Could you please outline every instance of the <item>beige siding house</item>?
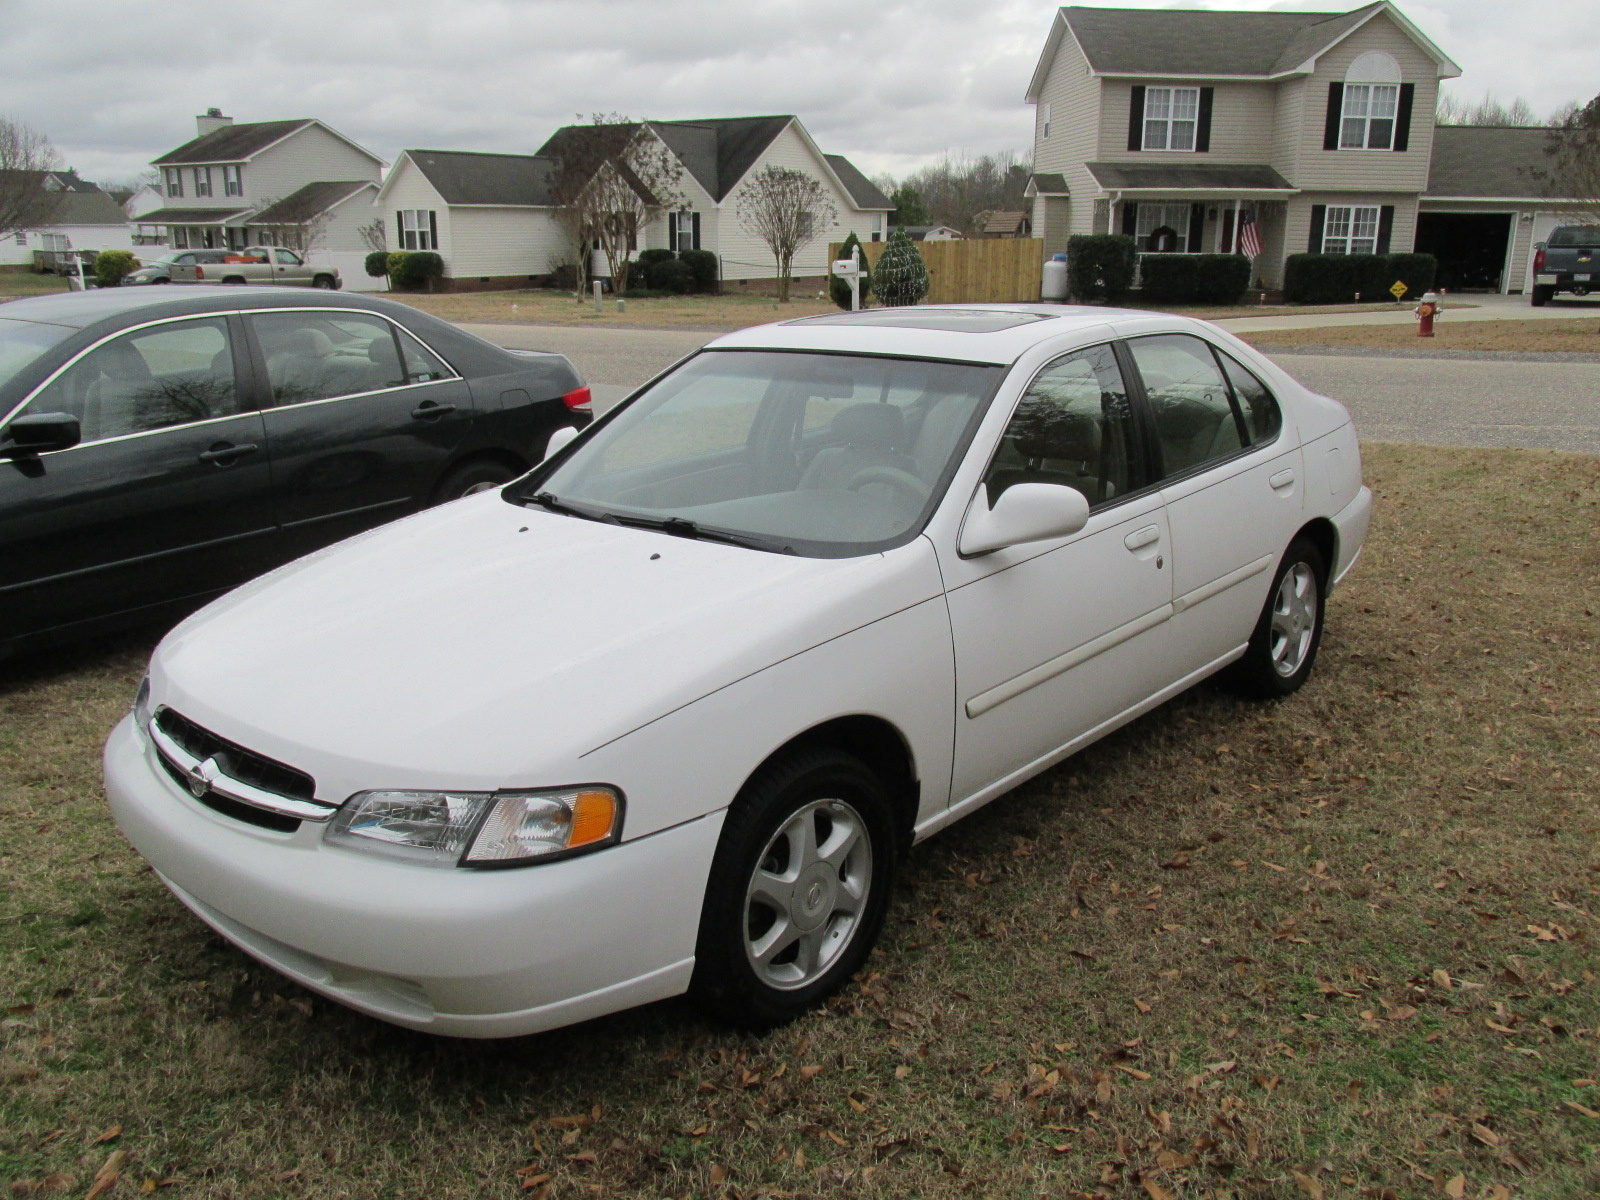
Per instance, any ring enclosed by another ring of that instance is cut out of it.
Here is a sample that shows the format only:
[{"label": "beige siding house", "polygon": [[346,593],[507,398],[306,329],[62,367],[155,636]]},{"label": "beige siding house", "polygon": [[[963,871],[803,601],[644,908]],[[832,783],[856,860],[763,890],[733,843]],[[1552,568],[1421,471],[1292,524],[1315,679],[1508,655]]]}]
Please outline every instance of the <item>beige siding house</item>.
[{"label": "beige siding house", "polygon": [[1060,8],[1026,96],[1036,106],[1032,225],[1047,254],[1063,251],[1074,233],[1121,232],[1138,238],[1141,253],[1235,252],[1250,225],[1260,244],[1255,273],[1270,286],[1281,284],[1284,257],[1298,252],[1383,252],[1413,248],[1420,199],[1428,186],[1438,81],[1459,75],[1459,68],[1388,0],[1343,13],[1242,12]]}]

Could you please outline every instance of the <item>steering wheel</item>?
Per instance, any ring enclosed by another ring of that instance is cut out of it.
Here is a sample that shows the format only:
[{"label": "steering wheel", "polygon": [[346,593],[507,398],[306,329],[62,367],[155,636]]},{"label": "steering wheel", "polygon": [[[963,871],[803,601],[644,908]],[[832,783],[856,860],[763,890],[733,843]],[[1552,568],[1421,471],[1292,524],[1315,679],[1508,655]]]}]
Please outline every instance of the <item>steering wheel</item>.
[{"label": "steering wheel", "polygon": [[846,484],[847,490],[859,490],[871,484],[884,484],[919,507],[929,494],[929,487],[914,475],[900,468],[881,464],[867,467],[856,473]]}]

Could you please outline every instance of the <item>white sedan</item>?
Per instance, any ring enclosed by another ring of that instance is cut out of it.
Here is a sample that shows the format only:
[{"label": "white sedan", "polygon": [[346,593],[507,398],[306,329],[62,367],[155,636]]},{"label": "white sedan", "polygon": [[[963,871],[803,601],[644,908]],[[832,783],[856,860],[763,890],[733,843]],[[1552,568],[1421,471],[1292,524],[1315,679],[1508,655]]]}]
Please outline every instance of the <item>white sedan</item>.
[{"label": "white sedan", "polygon": [[875,942],[905,849],[1215,672],[1254,696],[1283,697],[1300,687],[1316,660],[1327,595],[1358,558],[1371,511],[1350,416],[1226,333],[1193,319],[1116,310],[1019,305],[886,309],[789,321],[724,336],[656,379],[517,483],[411,517],[304,558],[228,595],[179,625],[158,647],[132,713],[110,737],[105,762],[110,805],[124,833],[199,918],[246,952],[324,996],[409,1028],[474,1038],[526,1034],[689,991],[731,1021],[761,1027],[787,1020],[847,983]]}]

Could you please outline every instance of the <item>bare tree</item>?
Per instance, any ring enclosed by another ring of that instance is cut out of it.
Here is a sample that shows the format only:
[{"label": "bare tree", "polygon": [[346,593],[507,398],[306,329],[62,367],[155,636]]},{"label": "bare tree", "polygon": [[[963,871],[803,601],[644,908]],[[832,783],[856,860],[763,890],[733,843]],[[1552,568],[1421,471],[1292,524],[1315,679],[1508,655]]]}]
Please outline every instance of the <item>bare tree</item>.
[{"label": "bare tree", "polygon": [[837,210],[820,180],[804,171],[770,164],[751,175],[740,193],[738,204],[739,221],[745,230],[765,242],[773,254],[778,269],[778,300],[788,302],[793,262],[798,252],[813,241],[836,220]]},{"label": "bare tree", "polygon": [[1008,151],[972,158],[945,158],[914,173],[901,182],[900,187],[913,189],[919,196],[928,222],[943,224],[969,234],[975,232],[976,215],[991,211],[1014,211],[1031,207],[1024,194],[1031,171],[1031,158]]},{"label": "bare tree", "polygon": [[1561,124],[1552,127],[1547,137],[1545,164],[1528,172],[1541,184],[1544,195],[1559,202],[1563,213],[1586,222],[1600,223],[1600,94],[1585,105],[1569,113]]},{"label": "bare tree", "polygon": [[0,116],[0,238],[10,237],[22,231],[50,224],[59,205],[60,195],[44,188],[44,173],[60,169],[60,156],[45,137],[25,124]]},{"label": "bare tree", "polygon": [[320,245],[332,216],[316,197],[309,195],[293,194],[285,199],[265,199],[259,210],[260,215],[268,219],[262,225],[272,231],[278,245],[308,257]]},{"label": "bare tree", "polygon": [[1441,87],[1437,103],[1436,118],[1437,124],[1446,125],[1536,126],[1544,123],[1535,115],[1529,102],[1520,96],[1513,99],[1509,105],[1501,103],[1492,92],[1486,92],[1482,99],[1473,102]]},{"label": "bare tree", "polygon": [[589,122],[566,127],[553,136],[546,151],[560,160],[552,186],[557,216],[577,250],[580,275],[586,270],[590,247],[597,245],[605,256],[614,291],[624,291],[640,231],[658,214],[685,203],[679,187],[683,170],[677,158],[645,122],[633,122],[615,113],[593,115]]},{"label": "bare tree", "polygon": [[387,250],[384,219],[380,217],[358,227],[358,233],[366,249],[370,252]]}]

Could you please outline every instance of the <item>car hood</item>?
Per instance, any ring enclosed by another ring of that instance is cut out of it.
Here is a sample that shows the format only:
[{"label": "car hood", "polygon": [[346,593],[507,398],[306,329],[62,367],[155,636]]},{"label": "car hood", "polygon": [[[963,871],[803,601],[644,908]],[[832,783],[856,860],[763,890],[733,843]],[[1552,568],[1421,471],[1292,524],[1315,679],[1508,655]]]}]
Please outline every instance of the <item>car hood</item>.
[{"label": "car hood", "polygon": [[491,492],[423,513],[318,552],[234,591],[185,621],[164,640],[152,663],[153,698],[225,738],[313,774],[319,798],[339,802],[355,791],[378,787],[485,789],[566,782],[583,754],[753,672],[938,594],[939,576],[931,546],[922,538],[894,551],[849,559],[815,559],[756,551],[515,507]]}]

